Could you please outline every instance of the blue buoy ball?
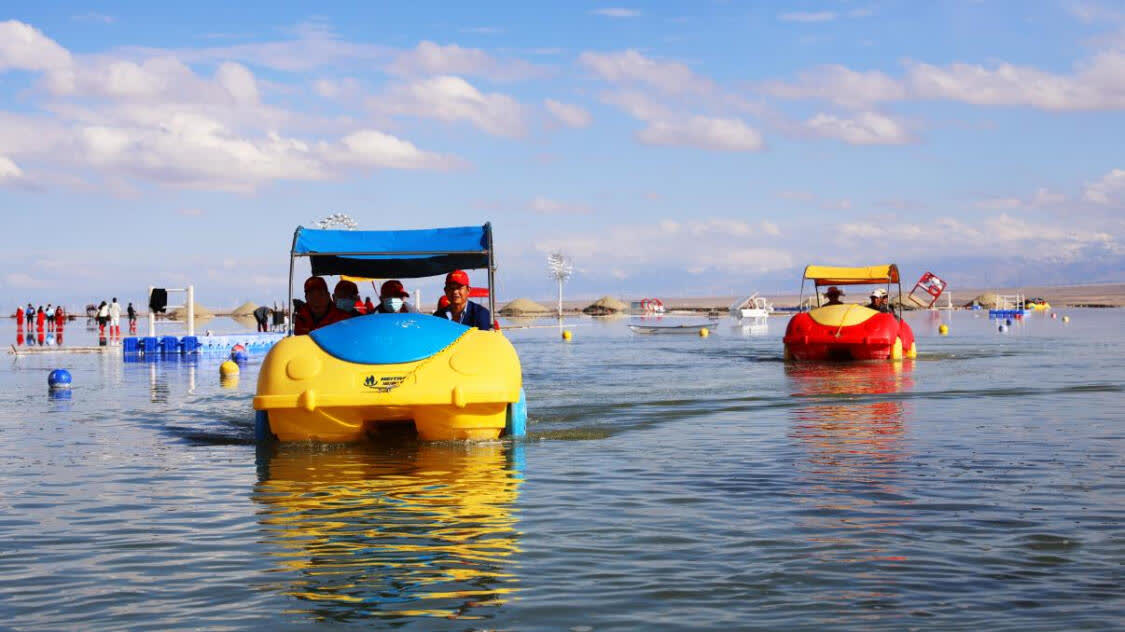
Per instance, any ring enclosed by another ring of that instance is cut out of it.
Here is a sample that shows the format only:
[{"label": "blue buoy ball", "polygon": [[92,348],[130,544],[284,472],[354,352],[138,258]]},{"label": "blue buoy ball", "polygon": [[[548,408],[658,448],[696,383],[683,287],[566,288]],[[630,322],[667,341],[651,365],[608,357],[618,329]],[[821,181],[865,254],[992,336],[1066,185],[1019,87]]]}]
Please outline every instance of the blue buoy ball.
[{"label": "blue buoy ball", "polygon": [[67,389],[71,388],[72,382],[72,375],[65,369],[55,369],[48,375],[48,384],[50,389]]},{"label": "blue buoy ball", "polygon": [[248,354],[244,351],[232,351],[231,355],[231,359],[236,362],[241,363],[245,363],[248,359]]}]

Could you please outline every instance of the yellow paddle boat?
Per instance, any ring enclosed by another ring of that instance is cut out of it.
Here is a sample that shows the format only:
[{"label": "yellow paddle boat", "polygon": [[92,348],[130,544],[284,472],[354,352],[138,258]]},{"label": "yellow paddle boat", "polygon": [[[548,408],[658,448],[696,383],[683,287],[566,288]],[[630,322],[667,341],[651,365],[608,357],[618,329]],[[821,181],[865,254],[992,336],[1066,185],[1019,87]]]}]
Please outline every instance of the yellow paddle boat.
[{"label": "yellow paddle boat", "polygon": [[[372,314],[354,317],[312,331],[309,335],[291,335],[278,342],[264,358],[254,400],[257,440],[351,442],[377,435],[389,425],[400,427],[410,423],[421,440],[493,439],[526,434],[526,411],[519,358],[510,342],[496,330],[486,331],[427,314],[412,313]],[[308,257],[313,274],[396,279],[438,276],[460,269],[487,269],[489,308],[494,307],[494,270],[491,225],[484,226],[394,231],[316,230],[298,227],[294,235],[290,264],[290,305],[292,301],[294,262]]]}]

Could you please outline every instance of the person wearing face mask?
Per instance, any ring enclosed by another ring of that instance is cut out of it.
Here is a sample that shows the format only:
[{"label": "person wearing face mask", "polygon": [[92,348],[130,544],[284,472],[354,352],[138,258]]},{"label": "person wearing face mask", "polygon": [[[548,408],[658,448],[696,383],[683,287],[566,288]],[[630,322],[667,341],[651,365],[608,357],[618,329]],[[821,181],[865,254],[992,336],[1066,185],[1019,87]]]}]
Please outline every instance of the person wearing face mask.
[{"label": "person wearing face mask", "polygon": [[417,313],[417,310],[406,300],[410,295],[404,288],[401,282],[396,280],[389,280],[382,284],[380,291],[380,304],[375,308],[376,313]]},{"label": "person wearing face mask", "polygon": [[335,307],[345,312],[350,316],[354,316],[362,314],[363,303],[359,295],[359,291],[357,286],[354,282],[346,280],[340,280],[336,285],[333,292],[332,297]]}]

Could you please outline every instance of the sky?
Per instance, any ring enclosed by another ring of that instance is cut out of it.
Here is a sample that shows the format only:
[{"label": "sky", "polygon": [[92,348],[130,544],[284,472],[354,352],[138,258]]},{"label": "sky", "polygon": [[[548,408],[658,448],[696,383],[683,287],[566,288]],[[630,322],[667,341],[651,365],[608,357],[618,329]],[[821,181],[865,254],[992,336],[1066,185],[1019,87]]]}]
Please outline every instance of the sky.
[{"label": "sky", "polygon": [[[805,264],[866,265],[897,261],[907,283],[929,270],[958,288],[1125,281],[1125,1],[808,1],[700,2],[261,3],[16,3],[0,12],[0,303],[52,302],[78,306],[112,296],[141,301],[148,287],[195,285],[198,302],[215,308],[285,297],[292,231],[333,213],[346,213],[364,230],[493,224],[499,299],[554,297],[545,257],[558,250],[575,263],[566,296],[669,297],[796,292]],[[436,297],[437,282],[407,283]]]}]

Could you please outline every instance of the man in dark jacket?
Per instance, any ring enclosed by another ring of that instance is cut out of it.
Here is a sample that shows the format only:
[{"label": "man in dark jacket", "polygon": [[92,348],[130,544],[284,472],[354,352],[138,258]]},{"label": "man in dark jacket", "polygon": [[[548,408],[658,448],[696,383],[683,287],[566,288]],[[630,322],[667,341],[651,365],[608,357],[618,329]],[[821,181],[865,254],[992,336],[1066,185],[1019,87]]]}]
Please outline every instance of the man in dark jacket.
[{"label": "man in dark jacket", "polygon": [[449,305],[434,312],[434,316],[446,318],[455,322],[485,330],[492,330],[492,318],[488,309],[475,303],[468,301],[471,288],[468,274],[461,270],[455,270],[446,276],[444,289],[445,295],[449,300]]}]

